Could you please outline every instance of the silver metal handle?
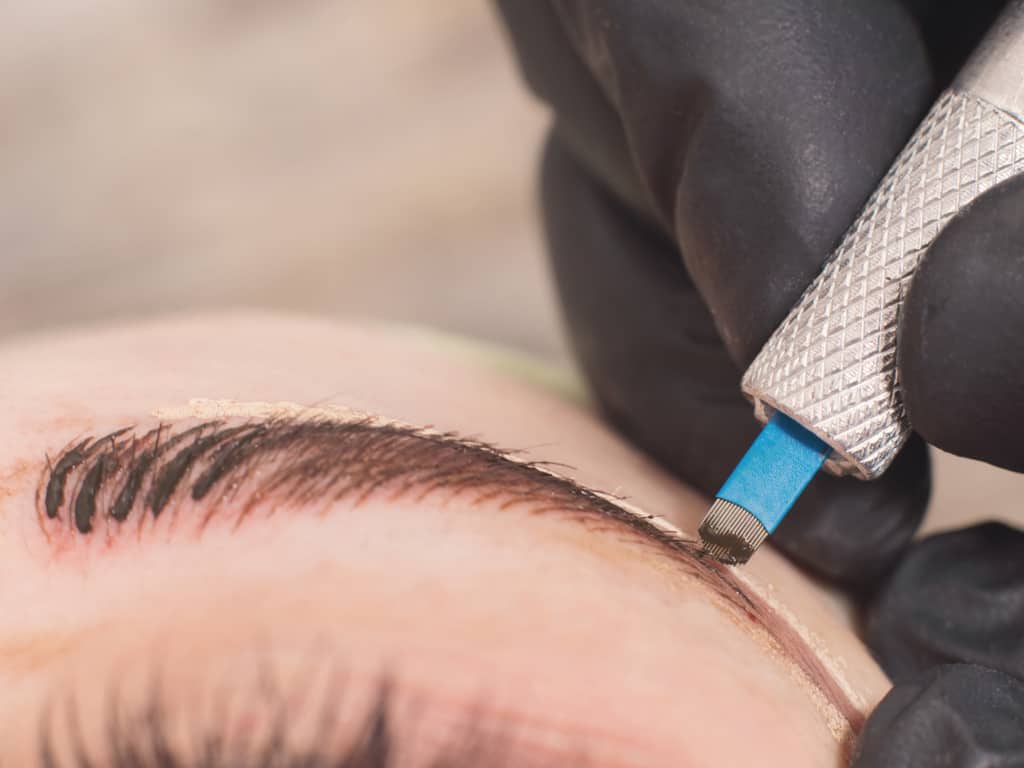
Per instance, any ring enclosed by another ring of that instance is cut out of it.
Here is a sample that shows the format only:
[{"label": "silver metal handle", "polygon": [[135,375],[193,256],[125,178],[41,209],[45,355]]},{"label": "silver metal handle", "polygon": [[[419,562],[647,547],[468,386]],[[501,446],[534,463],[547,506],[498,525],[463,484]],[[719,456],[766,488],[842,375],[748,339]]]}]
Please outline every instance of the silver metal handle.
[{"label": "silver metal handle", "polygon": [[909,434],[896,365],[897,332],[902,304],[921,257],[950,219],[987,189],[1024,171],[1024,0],[1014,0],[950,88],[941,97],[905,147],[823,269],[760,352],[743,377],[742,389],[753,400],[757,416],[764,421],[779,409],[825,440],[834,450],[825,467],[837,474],[853,474],[864,479],[876,478],[889,466]]}]

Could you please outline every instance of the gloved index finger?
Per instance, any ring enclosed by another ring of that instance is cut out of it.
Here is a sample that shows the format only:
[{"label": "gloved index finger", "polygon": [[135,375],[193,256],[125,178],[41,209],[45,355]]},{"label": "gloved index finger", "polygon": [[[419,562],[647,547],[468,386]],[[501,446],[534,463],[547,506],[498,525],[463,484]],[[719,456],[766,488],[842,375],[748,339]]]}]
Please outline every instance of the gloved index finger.
[{"label": "gloved index finger", "polygon": [[658,219],[674,234],[685,263],[734,360],[745,366],[810,282],[927,108],[935,89],[915,19],[898,2],[836,4],[819,0],[722,0],[715,2],[636,3],[628,0],[550,0],[564,31],[621,120],[624,141]]},{"label": "gloved index finger", "polygon": [[934,665],[951,662],[969,662],[997,669],[1024,680],[1024,532],[1002,524],[989,523],[926,538],[914,544],[869,606],[865,621],[867,642],[887,673],[896,681],[913,678]]}]

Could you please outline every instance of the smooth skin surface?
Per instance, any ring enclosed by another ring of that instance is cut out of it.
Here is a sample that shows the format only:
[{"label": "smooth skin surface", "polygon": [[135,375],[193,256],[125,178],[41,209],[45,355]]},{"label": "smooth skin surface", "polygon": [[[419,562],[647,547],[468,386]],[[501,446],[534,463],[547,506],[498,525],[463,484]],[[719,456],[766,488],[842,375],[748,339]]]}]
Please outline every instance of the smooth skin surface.
[{"label": "smooth skin surface", "polygon": [[[199,729],[220,728],[255,740],[268,733],[281,709],[292,712],[289,743],[345,746],[383,680],[391,692],[398,765],[423,765],[468,727],[511,764],[627,766],[836,766],[846,758],[852,729],[823,704],[820,692],[762,633],[640,536],[564,514],[550,514],[494,499],[372,493],[362,500],[283,508],[238,526],[215,520],[198,535],[188,521],[195,510],[187,498],[156,523],[114,536],[47,538],[38,494],[48,463],[79,436],[162,422],[180,429],[196,421],[194,398],[342,407],[486,441],[532,461],[559,462],[552,470],[669,520],[691,538],[706,503],[611,434],[587,410],[417,333],[362,329],[303,319],[246,314],[172,319],[149,325],[25,338],[0,347],[3,445],[0,449],[0,741],[4,765],[39,765],[40,723],[48,722],[58,762],[72,766],[75,740],[102,766],[113,709],[133,723],[159,690],[170,744],[183,749]],[[818,659],[865,715],[889,686],[835,606],[807,578],[767,549],[744,572],[752,591],[782,603],[786,624],[804,627]],[[313,711],[334,717],[330,738],[315,736]]]}]

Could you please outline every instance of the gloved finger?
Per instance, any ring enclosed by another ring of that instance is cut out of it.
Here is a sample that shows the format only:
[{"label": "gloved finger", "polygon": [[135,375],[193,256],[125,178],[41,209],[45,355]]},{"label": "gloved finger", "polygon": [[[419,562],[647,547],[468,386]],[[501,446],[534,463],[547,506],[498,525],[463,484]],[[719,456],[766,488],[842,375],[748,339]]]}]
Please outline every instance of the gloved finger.
[{"label": "gloved finger", "polygon": [[[509,0],[502,5],[532,81],[554,103],[566,146],[589,148],[578,155],[602,181],[609,177],[592,157],[612,158],[616,170],[607,186],[617,192],[620,178],[633,173],[640,182],[625,203],[631,209],[644,208],[676,244],[697,290],[709,307],[727,349],[740,366],[748,363],[812,279],[931,102],[936,89],[915,17],[899,2],[835,3],[828,0],[721,0],[717,2],[636,3],[631,0],[561,0],[524,4]],[[560,68],[574,53],[576,78],[586,96],[569,93]],[[538,40],[538,27],[553,25],[565,32],[562,46],[550,29]],[[581,59],[592,82],[578,75]]]},{"label": "gloved finger", "polygon": [[722,480],[759,429],[750,407],[738,390],[739,370],[726,353],[707,310],[677,256],[674,246],[654,229],[645,227],[587,174],[557,138],[549,141],[544,156],[543,193],[546,232],[565,320],[577,358],[604,414],[620,431],[698,489],[711,493],[716,480]]},{"label": "gloved finger", "polygon": [[[723,346],[707,309],[677,257],[673,244],[653,226],[646,226],[586,171],[557,137],[549,142],[545,155],[543,178],[545,225],[566,323],[581,367],[604,414],[623,433],[674,473],[706,493],[713,494],[749,445],[759,428],[749,404],[739,395],[739,370]],[[800,522],[779,529],[777,542],[803,565],[846,584],[858,584],[886,570],[909,542],[923,512],[928,492],[927,456],[923,444],[914,441],[888,474],[873,484],[821,475],[815,479],[793,513]]]},{"label": "gloved finger", "polygon": [[851,768],[1024,768],[1024,682],[1000,672],[975,665],[945,665],[894,687],[871,715],[857,745]]},{"label": "gloved finger", "polygon": [[867,610],[865,627],[867,643],[887,673],[896,681],[908,680],[937,664],[962,661],[981,664],[1024,679],[1024,532],[1002,524],[991,523],[933,536],[914,544]]},{"label": "gloved finger", "polygon": [[1021,396],[1024,379],[1024,299],[1024,177],[1018,177],[991,189],[946,227],[933,244],[913,280],[901,319],[898,362],[910,422],[928,441],[945,450],[1024,472],[1024,400]]},{"label": "gloved finger", "polygon": [[1003,9],[1009,4],[1009,0],[958,0],[938,2],[934,0],[901,0],[901,2],[916,19],[929,55],[931,66],[939,83],[946,84],[952,80]]},{"label": "gloved finger", "polygon": [[653,208],[630,154],[620,118],[588,68],[569,41],[551,4],[546,1],[496,0],[504,22],[514,45],[521,71],[531,89],[554,109],[555,130],[560,140],[600,183],[634,214],[649,221],[654,221]]},{"label": "gloved finger", "polygon": [[868,483],[819,473],[772,536],[772,542],[792,559],[810,568],[816,573],[851,589],[872,586],[892,568],[911,542],[924,516],[931,490],[930,461],[926,444],[916,435],[911,438],[882,478]]}]

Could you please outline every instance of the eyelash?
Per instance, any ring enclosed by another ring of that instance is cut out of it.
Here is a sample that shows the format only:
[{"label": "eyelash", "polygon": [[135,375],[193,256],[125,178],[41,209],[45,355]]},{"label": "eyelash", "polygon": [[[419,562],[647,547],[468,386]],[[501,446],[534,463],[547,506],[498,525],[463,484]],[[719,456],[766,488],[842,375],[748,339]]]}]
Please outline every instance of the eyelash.
[{"label": "eyelash", "polygon": [[[381,685],[378,690],[366,716],[355,730],[356,736],[342,754],[329,756],[313,748],[297,752],[287,745],[288,714],[281,709],[263,744],[232,755],[223,732],[211,730],[203,735],[199,754],[186,755],[169,746],[166,714],[161,706],[158,694],[154,694],[139,729],[119,718],[113,717],[107,737],[107,747],[112,757],[104,764],[99,763],[82,747],[80,737],[73,746],[72,768],[159,768],[299,768],[393,768],[399,764],[408,765],[408,760],[398,761],[399,751],[393,728],[392,700],[387,685]],[[507,764],[500,748],[481,748],[487,741],[470,727],[460,737],[459,741],[444,748],[424,768],[479,768],[483,765],[498,766]],[[47,722],[42,732],[39,750],[39,768],[64,768],[64,764],[55,757],[55,746],[51,741]],[[76,713],[71,708],[68,720],[76,722]],[[331,734],[324,733],[325,741]]]}]

